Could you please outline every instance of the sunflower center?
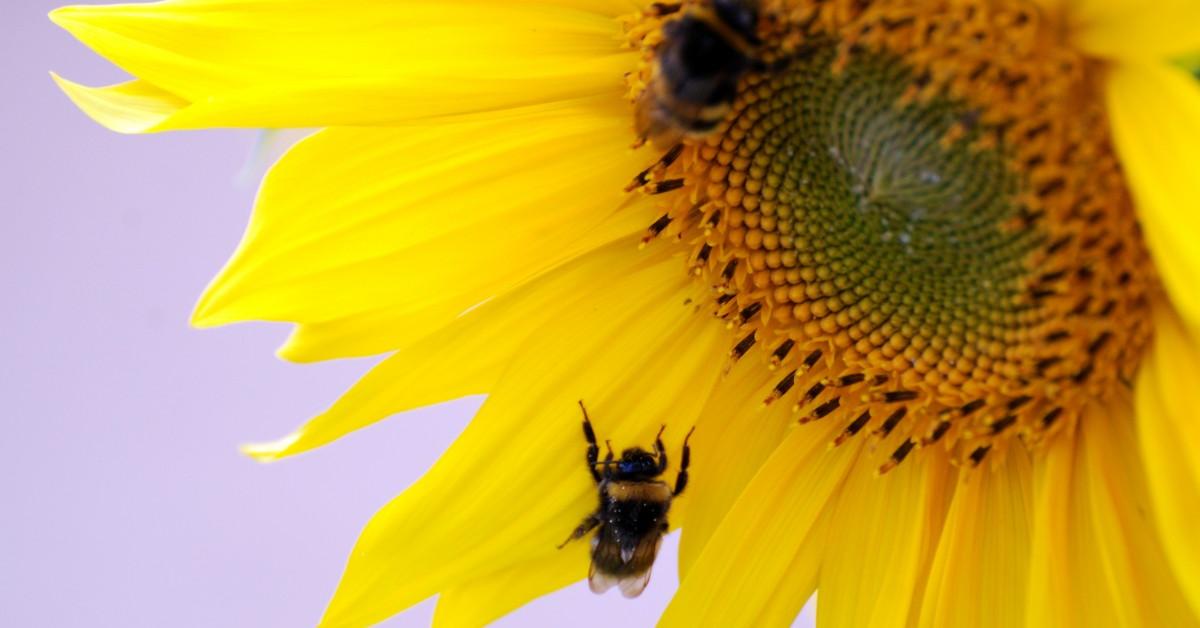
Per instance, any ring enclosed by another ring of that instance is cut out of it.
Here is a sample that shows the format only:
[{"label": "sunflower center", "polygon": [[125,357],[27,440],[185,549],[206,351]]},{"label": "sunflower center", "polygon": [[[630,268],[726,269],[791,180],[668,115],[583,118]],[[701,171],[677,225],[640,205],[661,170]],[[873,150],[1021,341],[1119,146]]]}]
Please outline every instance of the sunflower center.
[{"label": "sunflower center", "polygon": [[893,57],[864,54],[854,57],[839,73],[829,71],[837,56],[836,44],[820,44],[773,77],[752,78],[713,154],[709,173],[718,177],[723,198],[736,207],[725,223],[725,244],[745,249],[750,272],[762,273],[777,323],[807,323],[820,320],[849,347],[858,329],[869,344],[870,332],[886,322],[893,327],[889,340],[869,349],[918,344],[924,349],[936,338],[949,342],[943,353],[974,343],[998,360],[1034,314],[1014,296],[1026,272],[1023,261],[1046,237],[1036,229],[1008,226],[1019,214],[1012,197],[1021,187],[997,150],[973,150],[967,140],[943,146],[943,138],[975,113],[947,100],[897,106],[913,78]]},{"label": "sunflower center", "polygon": [[[738,330],[730,353],[736,361],[756,353],[778,372],[763,388],[767,403],[791,400],[800,422],[831,420],[846,424],[835,444],[864,432],[884,443],[881,470],[890,469],[921,447],[943,440],[955,461],[977,464],[1017,436],[1030,445],[1075,420],[1085,404],[1122,387],[1139,360],[1148,336],[1148,298],[1158,288],[1106,130],[1108,121],[1090,82],[1092,67],[1055,40],[1034,7],[1023,3],[909,2],[798,2],[764,3],[758,70],[740,78],[736,98],[715,131],[687,136],[634,184],[663,196],[665,214],[650,228],[651,237],[670,232],[692,247],[691,267],[712,289],[715,311]],[[657,37],[640,35],[647,59],[646,83],[662,80]],[[681,19],[692,9],[686,4],[659,20]]]}]

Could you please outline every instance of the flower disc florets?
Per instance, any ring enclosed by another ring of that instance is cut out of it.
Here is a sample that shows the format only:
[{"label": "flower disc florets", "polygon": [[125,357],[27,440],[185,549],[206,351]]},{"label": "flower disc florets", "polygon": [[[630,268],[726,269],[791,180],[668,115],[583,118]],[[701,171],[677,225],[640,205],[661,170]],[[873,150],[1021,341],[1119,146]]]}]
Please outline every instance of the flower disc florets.
[{"label": "flower disc florets", "polygon": [[[711,286],[714,310],[738,330],[731,353],[735,360],[758,354],[778,373],[763,390],[766,403],[792,402],[801,421],[838,421],[845,424],[834,444],[863,433],[881,442],[881,470],[890,469],[921,447],[942,441],[954,461],[976,464],[1016,436],[1029,445],[1076,419],[1085,404],[1126,385],[1149,340],[1149,300],[1160,291],[1109,136],[1105,110],[1092,82],[1095,69],[1057,38],[1055,23],[1029,2],[764,2],[760,19],[762,70],[743,79],[733,109],[717,132],[685,140],[634,182],[648,192],[663,194],[664,215],[650,227],[650,236],[673,236],[692,248],[690,263],[699,280]],[[683,11],[637,19],[629,33],[651,68],[663,21],[676,19]],[[632,76],[634,100],[650,72]]]}]

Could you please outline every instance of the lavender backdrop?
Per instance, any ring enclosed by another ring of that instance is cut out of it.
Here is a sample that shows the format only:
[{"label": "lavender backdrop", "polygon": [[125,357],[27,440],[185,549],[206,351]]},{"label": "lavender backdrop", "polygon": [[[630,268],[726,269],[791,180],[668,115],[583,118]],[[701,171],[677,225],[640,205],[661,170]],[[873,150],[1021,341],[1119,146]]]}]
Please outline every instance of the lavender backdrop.
[{"label": "lavender backdrop", "polygon": [[[420,476],[465,425],[479,400],[465,400],[395,418],[318,452],[270,466],[257,465],[235,452],[239,442],[278,437],[330,402],[370,364],[359,360],[298,367],[274,359],[273,351],[287,332],[282,326],[250,325],[200,332],[186,326],[192,303],[238,241],[252,205],[253,186],[234,182],[256,139],[249,130],[124,137],[102,130],[74,109],[47,77],[49,69],[91,85],[121,80],[124,76],[49,23],[44,14],[58,4],[49,0],[4,0],[0,5],[0,237],[0,397],[4,408],[0,463],[0,626],[306,626],[317,621],[360,529],[376,509]],[[505,626],[559,626],[567,613],[576,627],[651,626],[677,584],[674,574],[675,541],[670,539],[649,590],[637,601],[593,596],[580,584],[536,602],[499,623]],[[428,601],[385,625],[427,626],[434,606]]]}]

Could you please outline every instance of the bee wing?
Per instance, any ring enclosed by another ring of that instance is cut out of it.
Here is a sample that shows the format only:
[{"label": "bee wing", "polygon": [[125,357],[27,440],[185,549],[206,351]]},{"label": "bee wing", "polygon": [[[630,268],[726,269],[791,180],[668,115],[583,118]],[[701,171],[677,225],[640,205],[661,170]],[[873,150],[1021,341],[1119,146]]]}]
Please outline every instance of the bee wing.
[{"label": "bee wing", "polygon": [[646,564],[645,572],[626,576],[620,579],[618,583],[622,595],[627,598],[636,598],[642,593],[649,583],[654,562],[662,543],[662,536],[657,536],[652,539],[646,539],[639,543],[635,552],[635,557],[639,564]]},{"label": "bee wing", "polygon": [[623,578],[619,581],[619,587],[622,594],[625,598],[635,598],[639,596],[647,586],[650,580],[652,569],[647,567],[647,570],[641,574],[636,575]]},{"label": "bee wing", "polygon": [[594,563],[589,566],[588,579],[589,588],[593,593],[600,594],[604,593],[620,582],[619,577],[612,575],[598,572]]}]

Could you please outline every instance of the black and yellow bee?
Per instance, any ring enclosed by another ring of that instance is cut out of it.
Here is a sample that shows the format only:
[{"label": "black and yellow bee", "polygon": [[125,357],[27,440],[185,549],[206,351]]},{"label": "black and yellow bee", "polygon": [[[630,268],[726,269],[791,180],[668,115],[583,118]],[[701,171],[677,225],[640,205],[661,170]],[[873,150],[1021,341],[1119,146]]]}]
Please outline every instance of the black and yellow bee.
[{"label": "black and yellow bee", "polygon": [[760,2],[752,0],[710,0],[691,4],[669,5],[675,10],[683,10],[683,15],[664,24],[662,42],[657,50],[650,81],[637,103],[635,121],[639,137],[650,140],[658,147],[665,148],[675,144],[684,136],[698,137],[714,131],[728,114],[737,95],[738,84],[744,74],[755,67],[758,47],[761,43],[757,35]]},{"label": "black and yellow bee", "polygon": [[626,598],[639,596],[649,582],[652,567],[668,527],[667,515],[673,498],[681,494],[688,482],[687,468],[690,461],[689,432],[683,444],[679,471],[673,488],[658,478],[665,472],[668,464],[666,452],[661,437],[665,426],[659,431],[654,444],[654,454],[636,447],[624,450],[619,460],[615,460],[610,441],[606,458],[601,463],[596,437],[582,400],[579,404],[583,414],[583,433],[588,444],[586,458],[588,468],[598,488],[600,507],[583,521],[558,548],[597,529],[591,543],[591,561],[588,580],[592,592],[603,593],[616,584]]}]

